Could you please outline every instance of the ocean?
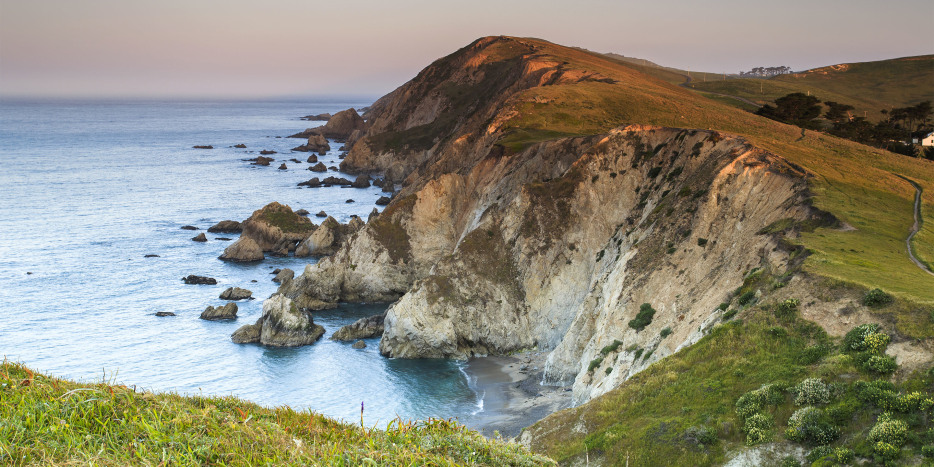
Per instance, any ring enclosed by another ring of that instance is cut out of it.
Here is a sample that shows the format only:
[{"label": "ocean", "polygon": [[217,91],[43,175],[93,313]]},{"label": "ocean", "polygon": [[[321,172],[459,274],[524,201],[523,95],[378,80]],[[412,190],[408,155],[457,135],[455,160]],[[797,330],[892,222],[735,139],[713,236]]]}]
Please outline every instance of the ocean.
[{"label": "ocean", "polygon": [[[172,101],[0,100],[0,233],[0,356],[52,375],[87,382],[109,381],[148,390],[196,395],[232,395],[267,406],[289,406],[359,423],[361,401],[365,403],[364,424],[380,427],[393,419],[469,418],[482,404],[460,361],[387,359],[378,354],[378,338],[366,340],[367,348],[360,351],[327,338],[341,326],[384,310],[387,304],[348,305],[313,315],[327,332],[317,344],[296,349],[232,344],[230,334],[241,325],[253,323],[261,314],[262,301],[276,291],[270,270],[287,267],[300,274],[310,258],[268,258],[260,263],[234,264],[216,259],[236,235],[206,233],[206,229],[222,219],[243,220],[272,200],[314,213],[322,210],[344,223],[354,214],[366,220],[380,194],[380,188],[298,188],[297,183],[320,175],[307,170],[306,153],[289,153],[303,141],[285,136],[322,123],[302,121],[299,116],[363,107],[370,102],[318,99],[231,101]],[[198,319],[205,306],[225,304],[218,295],[230,285],[249,289],[257,299],[240,303],[236,322],[209,322]],[[264,149],[277,151],[276,162],[264,168],[245,161]],[[184,285],[180,278],[192,274],[217,278],[218,285]],[[339,165],[339,143],[331,142],[332,150],[320,159],[328,166]],[[200,244],[190,239],[203,231],[210,241]],[[194,145],[214,145],[214,150],[193,149]],[[157,317],[155,312],[173,312],[177,316]],[[184,225],[195,225],[200,231],[181,230]],[[277,170],[283,160],[289,169]]]}]

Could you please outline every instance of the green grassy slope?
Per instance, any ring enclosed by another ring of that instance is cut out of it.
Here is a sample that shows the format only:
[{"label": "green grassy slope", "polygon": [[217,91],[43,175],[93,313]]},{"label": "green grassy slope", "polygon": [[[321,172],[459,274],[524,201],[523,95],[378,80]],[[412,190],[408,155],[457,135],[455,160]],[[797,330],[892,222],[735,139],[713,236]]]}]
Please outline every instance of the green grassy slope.
[{"label": "green grassy slope", "polygon": [[452,422],[441,420],[414,423],[402,422],[392,424],[387,430],[367,429],[337,422],[320,415],[285,408],[269,409],[233,398],[186,397],[170,394],[155,394],[107,384],[80,384],[36,374],[21,365],[4,362],[0,368],[0,465],[329,465],[341,466],[376,465],[410,466],[499,465],[526,466],[555,464],[550,459],[529,453],[516,445],[487,439]]},{"label": "green grassy slope", "polygon": [[772,102],[777,98],[793,92],[810,93],[824,101],[833,101],[854,106],[854,115],[867,117],[875,121],[882,117],[880,110],[913,105],[926,100],[934,101],[934,55],[921,56],[871,62],[844,64],[819,68],[800,73],[782,75],[767,79],[746,78],[704,82],[693,81],[691,85],[692,89],[739,96],[761,104]]},{"label": "green grassy slope", "polygon": [[[831,339],[816,325],[778,310],[775,304],[751,308],[737,320],[719,326],[696,344],[651,366],[619,387],[579,407],[558,412],[527,429],[535,436],[532,449],[547,453],[564,465],[599,460],[605,465],[715,465],[723,463],[731,453],[762,442],[788,441],[810,451],[817,444],[825,444],[834,452],[849,451],[851,456],[873,460],[877,454],[870,434],[880,415],[887,410],[908,425],[908,438],[899,457],[903,460],[923,458],[922,447],[934,442],[931,417],[934,394],[934,372],[918,373],[893,386],[890,393],[869,393],[861,381],[885,381],[885,377],[857,366],[856,357]],[[797,402],[793,388],[808,378],[818,378],[829,387],[827,400],[814,403],[824,414],[823,423],[837,433],[822,442],[796,440],[788,430],[792,413],[810,403]],[[741,395],[772,383],[778,388],[776,399],[759,410],[773,424],[761,432],[761,439],[751,439],[744,430],[744,420],[736,410]],[[924,401],[920,407],[898,405],[916,390]],[[772,460],[776,466],[782,458]]]},{"label": "green grassy slope", "polygon": [[[754,144],[805,168],[809,173],[814,206],[833,214],[855,230],[821,228],[796,240],[813,252],[805,264],[806,271],[872,288],[878,287],[922,303],[934,303],[934,279],[909,261],[905,241],[912,224],[913,188],[895,173],[915,180],[924,188],[923,213],[934,213],[934,162],[905,157],[809,130],[803,138],[800,128],[765,119],[645,74],[634,68],[604,56],[532,39],[516,39],[535,45],[537,54],[564,63],[565,67],[591,71],[615,79],[615,83],[588,81],[530,88],[510,100],[517,114],[504,125],[506,131],[502,143],[515,151],[533,142],[568,135],[585,135],[603,132],[620,125],[637,123],[674,127],[711,129],[744,136]],[[927,245],[932,237],[927,230],[918,239],[922,256],[934,248]]]}]

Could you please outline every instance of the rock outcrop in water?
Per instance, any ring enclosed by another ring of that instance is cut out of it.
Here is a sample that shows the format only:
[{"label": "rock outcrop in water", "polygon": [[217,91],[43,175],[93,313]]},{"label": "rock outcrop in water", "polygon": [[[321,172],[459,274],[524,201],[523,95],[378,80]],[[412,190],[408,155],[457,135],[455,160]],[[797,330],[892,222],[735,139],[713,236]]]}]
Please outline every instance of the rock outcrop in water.
[{"label": "rock outcrop in water", "polygon": [[341,142],[347,141],[355,131],[361,131],[366,128],[366,124],[363,118],[357,113],[355,109],[351,108],[334,114],[324,125],[318,127],[307,129],[305,131],[289,136],[295,138],[307,138],[313,135],[318,135]]},{"label": "rock outcrop in water", "polygon": [[208,306],[202,313],[199,318],[205,320],[213,321],[220,320],[235,320],[237,317],[238,307],[236,303],[228,303],[225,305],[216,307],[212,306]]},{"label": "rock outcrop in water", "polygon": [[[313,134],[309,136],[306,144],[293,148],[293,151],[306,152],[314,152],[323,155],[327,153],[331,149],[326,138],[319,134]],[[316,157],[313,161],[310,157],[308,163],[317,162]]]},{"label": "rock outcrop in water", "polygon": [[385,313],[361,319],[348,325],[342,327],[330,337],[331,340],[342,341],[349,341],[381,336],[384,331],[384,325]]},{"label": "rock outcrop in water", "polygon": [[241,224],[239,222],[231,220],[225,220],[219,222],[212,227],[208,228],[208,232],[213,233],[240,233],[242,230]]},{"label": "rock outcrop in water", "polygon": [[299,243],[315,230],[315,226],[309,219],[293,212],[289,206],[273,202],[254,212],[249,219],[245,220],[241,225],[242,231],[240,239],[229,246],[219,258],[234,261],[254,261],[262,259],[262,252],[270,252],[274,254],[285,255],[294,250]]},{"label": "rock outcrop in water", "polygon": [[193,275],[189,275],[181,279],[185,284],[194,285],[216,285],[217,283],[216,279],[210,277],[204,276]]},{"label": "rock outcrop in water", "polygon": [[311,313],[299,310],[290,299],[278,294],[264,301],[262,315],[255,324],[243,326],[232,334],[232,340],[236,343],[259,343],[263,345],[281,347],[292,347],[313,344],[324,334],[324,328],[314,323]]},{"label": "rock outcrop in water", "polygon": [[230,300],[234,301],[252,299],[252,291],[245,289],[237,287],[231,287],[226,289],[220,294],[219,298],[223,300]]}]

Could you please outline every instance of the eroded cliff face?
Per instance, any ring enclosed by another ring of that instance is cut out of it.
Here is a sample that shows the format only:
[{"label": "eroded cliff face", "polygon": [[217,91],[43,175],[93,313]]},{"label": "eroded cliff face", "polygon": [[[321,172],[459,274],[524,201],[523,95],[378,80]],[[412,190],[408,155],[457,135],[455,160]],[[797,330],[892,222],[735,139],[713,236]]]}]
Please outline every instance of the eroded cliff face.
[{"label": "eroded cliff face", "polygon": [[[387,356],[409,358],[462,358],[534,348],[552,351],[546,370],[548,380],[571,385],[579,402],[611,389],[648,364],[698,340],[723,312],[717,308],[753,267],[784,268],[788,257],[771,236],[757,233],[779,219],[807,219],[804,175],[776,156],[754,148],[741,139],[707,131],[635,126],[616,129],[607,134],[540,143],[518,154],[487,156],[469,168],[427,179],[356,233],[335,255],[305,269],[304,273],[279,289],[301,308],[319,309],[340,301],[395,301],[387,313],[380,351]],[[658,311],[650,324],[639,332],[627,326],[645,302]],[[602,348],[620,340],[613,353],[601,354]],[[608,363],[591,369],[589,363],[600,356]],[[668,337],[659,337],[662,328],[671,328]],[[639,359],[630,349],[643,348]]]}]

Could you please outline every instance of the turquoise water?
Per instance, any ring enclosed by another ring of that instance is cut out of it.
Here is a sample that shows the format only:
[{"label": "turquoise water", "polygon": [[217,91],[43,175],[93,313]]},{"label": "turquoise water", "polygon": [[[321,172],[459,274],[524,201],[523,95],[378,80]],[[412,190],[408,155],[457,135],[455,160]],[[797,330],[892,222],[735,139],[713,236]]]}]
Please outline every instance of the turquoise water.
[{"label": "turquoise water", "polygon": [[[209,234],[206,244],[189,240],[197,233],[179,228],[188,224],[204,229],[223,219],[241,220],[273,200],[315,213],[322,209],[344,223],[354,214],[366,219],[380,193],[379,189],[338,188],[298,189],[297,183],[319,175],[308,171],[303,153],[288,154],[302,141],[283,137],[319,123],[300,121],[299,116],[365,106],[368,102],[312,100],[266,101],[6,101],[0,103],[0,233],[0,355],[52,375],[85,381],[105,379],[152,390],[211,395],[233,395],[270,406],[287,405],[353,421],[359,420],[360,402],[365,402],[365,424],[384,424],[393,418],[466,417],[477,411],[478,399],[459,362],[385,359],[376,352],[378,339],[367,340],[368,348],[359,351],[327,339],[340,326],[384,310],[385,304],[347,306],[314,315],[327,331],[323,339],[310,347],[283,349],[233,344],[228,337],[237,327],[254,322],[261,313],[261,301],[277,290],[269,271],[286,266],[300,274],[308,259],[270,258],[257,264],[231,264],[216,258],[230,242],[218,239],[237,235]],[[207,322],[197,318],[206,306],[223,304],[217,295],[230,285],[250,289],[258,299],[241,303],[237,322]],[[263,149],[277,150],[276,164],[257,168],[244,161]],[[193,273],[217,278],[217,286],[184,285],[179,278]],[[333,150],[321,159],[329,166],[338,166],[338,144],[331,143]],[[214,145],[214,150],[195,150],[192,145]],[[174,317],[155,317],[160,310],[176,313]],[[286,161],[288,171],[277,170],[280,161]],[[248,149],[231,148],[242,142]]]}]

